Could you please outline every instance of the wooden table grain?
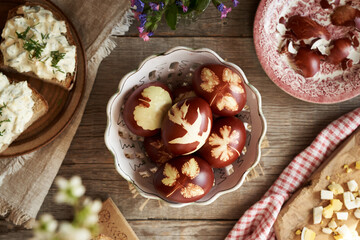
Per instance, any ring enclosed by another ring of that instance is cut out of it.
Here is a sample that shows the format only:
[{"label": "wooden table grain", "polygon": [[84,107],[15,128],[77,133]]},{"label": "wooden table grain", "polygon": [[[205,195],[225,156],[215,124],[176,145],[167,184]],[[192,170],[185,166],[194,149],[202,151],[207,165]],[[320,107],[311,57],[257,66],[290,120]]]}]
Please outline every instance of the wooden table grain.
[{"label": "wooden table grain", "polygon": [[[237,8],[232,11],[226,19],[220,20],[220,13],[211,5],[197,21],[190,24],[182,22],[176,31],[170,31],[166,26],[161,26],[149,42],[145,43],[137,37],[136,26],[132,26],[129,32],[124,36],[115,36],[117,47],[102,63],[99,69],[94,87],[81,123],[67,155],[59,171],[59,175],[69,178],[74,175],[81,176],[86,187],[88,196],[104,200],[111,197],[129,222],[140,239],[202,239],[207,240],[224,239],[227,234],[244,211],[261,198],[261,197],[281,172],[298,153],[311,143],[317,134],[329,123],[344,114],[360,106],[360,97],[338,104],[322,105],[307,103],[289,96],[272,83],[261,67],[255,52],[252,33],[253,21],[259,0],[242,0]],[[269,141],[270,147],[267,155],[262,157],[261,162],[265,175],[245,183],[239,190],[220,197],[213,203],[207,206],[190,206],[179,209],[162,206],[155,200],[149,200],[141,212],[140,209],[146,200],[140,196],[133,198],[133,194],[129,191],[128,183],[115,171],[113,157],[107,149],[103,139],[106,123],[106,107],[108,99],[113,95],[122,76],[136,68],[142,60],[150,55],[164,52],[175,46],[185,46],[195,48],[205,47],[213,50],[225,59],[238,65],[243,69],[249,80],[261,93],[263,101],[263,109],[268,125],[267,137]],[[68,220],[72,217],[71,209],[54,203],[53,199],[57,187],[52,186],[39,214],[50,213],[60,220]],[[15,240],[26,239],[31,236],[31,231],[12,226],[4,221],[0,221],[0,239]]]}]

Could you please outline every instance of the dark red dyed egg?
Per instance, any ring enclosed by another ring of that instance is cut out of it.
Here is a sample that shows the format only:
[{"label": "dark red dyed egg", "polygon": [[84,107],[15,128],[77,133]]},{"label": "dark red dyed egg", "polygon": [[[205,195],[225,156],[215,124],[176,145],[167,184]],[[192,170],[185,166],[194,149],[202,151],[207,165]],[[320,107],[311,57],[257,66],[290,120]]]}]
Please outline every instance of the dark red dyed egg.
[{"label": "dark red dyed egg", "polygon": [[232,116],[238,114],[243,108],[246,102],[246,94],[244,82],[242,75],[226,66],[217,64],[211,64],[209,65],[203,65],[195,71],[193,79],[193,86],[196,94],[204,98],[209,103],[213,113],[222,116]]},{"label": "dark red dyed egg", "polygon": [[360,11],[354,8],[349,5],[344,5],[336,8],[335,9],[330,18],[331,18],[332,25],[333,24],[337,26],[354,26],[355,22],[354,21],[357,16],[359,16]]},{"label": "dark red dyed egg", "polygon": [[336,65],[339,64],[348,57],[352,48],[352,43],[350,39],[346,38],[343,38],[335,40],[332,42],[333,48],[331,48],[329,56],[327,57],[327,61]]},{"label": "dark red dyed egg", "polygon": [[195,97],[196,95],[193,89],[189,86],[182,86],[177,88],[172,92],[174,101],[173,102],[175,103],[179,101],[183,100],[187,98]]},{"label": "dark red dyed egg", "polygon": [[161,135],[160,134],[156,134],[156,135],[144,138],[144,142],[143,143],[145,151],[150,159],[157,164],[162,164],[168,161],[174,157],[168,150],[165,146],[161,139]]},{"label": "dark red dyed egg", "polygon": [[299,48],[298,52],[294,58],[294,63],[296,66],[296,70],[302,75],[306,78],[313,77],[320,69],[320,61],[323,57],[310,49],[306,47],[302,47],[300,48]]},{"label": "dark red dyed egg", "polygon": [[244,147],[246,140],[246,131],[243,122],[239,119],[235,117],[227,117],[223,118],[219,118],[214,121],[212,130],[208,139],[204,145],[199,151],[200,155],[214,168],[221,168],[229,165],[235,161],[241,154],[242,150]]},{"label": "dark red dyed egg", "polygon": [[287,23],[286,24],[287,29],[289,29],[293,36],[296,40],[301,40],[313,38],[317,38],[330,39],[330,34],[325,27],[319,24],[313,20],[308,17],[300,16],[301,15],[296,15],[289,18]]},{"label": "dark red dyed egg", "polygon": [[166,85],[162,83],[158,82],[152,82],[143,85],[136,89],[129,97],[126,101],[124,107],[123,114],[123,118],[126,125],[131,132],[137,135],[142,136],[150,136],[154,135],[159,132],[161,127],[162,121],[168,110],[172,104],[172,100],[171,96],[170,91]]},{"label": "dark red dyed egg", "polygon": [[161,130],[162,140],[169,151],[176,156],[179,155],[185,155],[193,153],[202,147],[210,133],[212,125],[212,113],[209,104],[201,98],[197,97],[185,99],[173,105],[164,118]]},{"label": "dark red dyed egg", "polygon": [[191,155],[175,158],[164,164],[158,169],[154,176],[154,181],[153,179],[154,186],[158,193],[166,199],[173,202],[178,202],[185,203],[197,201],[208,193],[213,186],[214,176],[212,169],[207,162],[199,157]]}]

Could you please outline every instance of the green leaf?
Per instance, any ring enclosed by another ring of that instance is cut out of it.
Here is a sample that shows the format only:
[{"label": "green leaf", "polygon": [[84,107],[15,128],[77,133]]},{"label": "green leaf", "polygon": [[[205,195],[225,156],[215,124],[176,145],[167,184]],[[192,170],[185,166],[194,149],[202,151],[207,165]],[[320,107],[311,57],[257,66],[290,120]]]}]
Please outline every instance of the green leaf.
[{"label": "green leaf", "polygon": [[170,6],[166,9],[165,16],[165,18],[168,25],[172,30],[175,30],[176,28],[177,20],[177,16],[178,10],[176,5],[175,4]]},{"label": "green leaf", "polygon": [[199,12],[203,12],[208,6],[210,4],[211,0],[196,0],[198,1],[194,1],[196,2],[196,7],[195,5],[194,9]]}]

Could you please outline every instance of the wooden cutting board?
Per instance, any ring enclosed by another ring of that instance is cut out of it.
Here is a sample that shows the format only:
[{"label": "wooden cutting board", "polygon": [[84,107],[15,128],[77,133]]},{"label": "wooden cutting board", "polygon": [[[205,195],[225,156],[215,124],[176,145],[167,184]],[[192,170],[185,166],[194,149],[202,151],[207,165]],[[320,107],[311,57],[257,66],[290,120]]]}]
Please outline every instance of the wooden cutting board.
[{"label": "wooden cutting board", "polygon": [[[360,127],[343,143],[335,150],[332,154],[313,174],[305,185],[297,191],[283,207],[274,226],[277,240],[296,240],[300,239],[300,236],[295,234],[296,230],[301,229],[306,226],[316,232],[316,240],[334,240],[333,236],[322,233],[322,228],[327,226],[329,220],[323,218],[323,224],[314,225],[312,212],[314,207],[319,206],[325,206],[329,204],[329,200],[320,200],[320,191],[323,189],[327,189],[327,187],[332,181],[342,185],[345,191],[348,191],[347,182],[354,179],[360,186],[360,170],[355,170],[355,162],[360,160]],[[358,221],[353,215],[354,210],[350,210],[348,221],[337,221],[338,225],[346,224],[347,226],[355,228],[359,231]],[[346,164],[353,169],[351,173],[347,173],[343,166]],[[343,201],[342,195],[337,197],[342,201]],[[342,211],[347,211],[343,205]],[[331,176],[329,181],[326,176]],[[336,218],[335,213],[332,218]]]}]

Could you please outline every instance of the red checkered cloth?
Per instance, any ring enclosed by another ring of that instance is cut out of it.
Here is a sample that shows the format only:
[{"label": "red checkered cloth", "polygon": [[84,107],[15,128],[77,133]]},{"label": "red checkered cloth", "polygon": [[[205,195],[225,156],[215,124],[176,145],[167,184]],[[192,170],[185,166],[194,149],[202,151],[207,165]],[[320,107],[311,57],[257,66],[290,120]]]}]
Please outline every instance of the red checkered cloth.
[{"label": "red checkered cloth", "polygon": [[226,240],[276,240],[273,225],[278,215],[283,204],[292,194],[300,186],[304,183],[313,172],[323,161],[337,146],[340,142],[347,138],[350,134],[356,130],[360,124],[360,108],[357,109],[341,117],[329,125],[323,130],[319,134],[309,147],[308,147],[298,155],[294,159],[265,194],[262,199],[245,212],[243,216],[240,218],[226,238]]}]

